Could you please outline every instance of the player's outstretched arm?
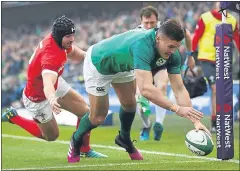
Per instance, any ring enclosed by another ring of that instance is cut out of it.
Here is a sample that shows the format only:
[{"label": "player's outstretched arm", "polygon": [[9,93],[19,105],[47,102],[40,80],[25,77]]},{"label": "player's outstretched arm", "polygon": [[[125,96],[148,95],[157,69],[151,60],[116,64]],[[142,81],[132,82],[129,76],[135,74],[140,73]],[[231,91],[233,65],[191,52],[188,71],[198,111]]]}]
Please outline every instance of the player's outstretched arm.
[{"label": "player's outstretched arm", "polygon": [[182,78],[180,74],[169,74],[169,79],[176,99],[179,106],[180,104],[179,112],[178,110],[177,114],[188,119],[192,121],[196,129],[197,130],[201,129],[208,133],[210,135],[211,135],[209,131],[200,121],[201,120],[196,120],[196,119],[195,115],[201,117],[203,117],[203,115],[201,112],[194,109],[192,107],[191,98],[190,100],[189,94],[185,87],[183,83]]},{"label": "player's outstretched arm", "polygon": [[135,69],[136,78],[137,84],[139,88],[140,94],[152,102],[166,109],[170,109],[173,104],[172,102],[168,100],[165,96],[162,95],[161,91],[152,84],[153,80],[151,71],[142,70],[138,69]]},{"label": "player's outstretched arm", "polygon": [[200,112],[196,110],[191,107],[185,107],[175,104],[162,95],[161,91],[155,87],[152,83],[153,79],[152,77],[152,73],[150,71],[135,69],[137,84],[139,87],[140,93],[146,98],[155,104],[161,107],[174,112],[179,115],[179,116],[184,117],[192,121],[193,123],[200,120],[203,116],[204,115]]},{"label": "player's outstretched arm", "polygon": [[181,74],[168,74],[171,85],[171,87],[174,93],[176,100],[178,104],[178,105],[186,107],[192,107],[191,100],[189,94],[184,85],[182,79]]},{"label": "player's outstretched arm", "polygon": [[85,53],[87,53],[76,46],[75,47],[73,44],[72,49],[67,55],[68,58],[74,60],[80,61],[84,60],[85,56]]}]

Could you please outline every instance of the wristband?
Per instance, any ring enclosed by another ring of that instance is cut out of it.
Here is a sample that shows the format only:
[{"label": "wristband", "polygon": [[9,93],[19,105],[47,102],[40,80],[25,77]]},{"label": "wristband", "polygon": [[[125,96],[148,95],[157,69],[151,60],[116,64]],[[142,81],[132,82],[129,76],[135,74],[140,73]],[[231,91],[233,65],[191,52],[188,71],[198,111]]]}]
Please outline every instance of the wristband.
[{"label": "wristband", "polygon": [[177,105],[177,108],[175,113],[177,113],[180,108],[181,107]]},{"label": "wristband", "polygon": [[179,105],[173,104],[170,108],[169,110],[176,113],[176,111],[177,113],[180,107]]},{"label": "wristband", "polygon": [[187,54],[186,55],[189,57],[189,56],[193,56],[193,53],[195,52],[191,51],[192,52],[189,51],[185,53]]}]

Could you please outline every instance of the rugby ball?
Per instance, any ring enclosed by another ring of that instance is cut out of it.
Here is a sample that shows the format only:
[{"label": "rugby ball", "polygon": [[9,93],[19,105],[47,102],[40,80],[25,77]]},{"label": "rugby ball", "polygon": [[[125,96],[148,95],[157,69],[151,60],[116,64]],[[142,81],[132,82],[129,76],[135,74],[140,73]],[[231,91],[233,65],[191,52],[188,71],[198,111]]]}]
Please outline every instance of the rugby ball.
[{"label": "rugby ball", "polygon": [[213,149],[214,145],[212,139],[205,131],[201,130],[195,131],[197,130],[190,130],[186,135],[185,139],[185,143],[188,149],[195,154],[201,156],[205,156],[211,153]]}]

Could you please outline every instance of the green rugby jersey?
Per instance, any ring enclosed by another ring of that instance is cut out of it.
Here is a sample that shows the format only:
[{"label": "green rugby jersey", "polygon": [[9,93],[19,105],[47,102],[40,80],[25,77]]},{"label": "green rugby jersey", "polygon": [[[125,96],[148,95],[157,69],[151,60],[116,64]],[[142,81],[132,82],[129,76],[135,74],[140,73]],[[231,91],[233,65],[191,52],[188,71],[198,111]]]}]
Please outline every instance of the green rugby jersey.
[{"label": "green rugby jersey", "polygon": [[152,29],[144,31],[134,29],[111,37],[103,40],[99,42],[93,46],[91,58],[92,58],[92,62],[98,71],[100,73],[104,75],[110,75],[115,74],[119,72],[129,71],[135,69],[147,70],[150,71],[158,67],[165,65],[167,69],[168,73],[175,74],[180,74],[181,57],[178,51],[171,55],[168,61],[161,57],[156,48],[156,44],[155,37],[157,29]]}]

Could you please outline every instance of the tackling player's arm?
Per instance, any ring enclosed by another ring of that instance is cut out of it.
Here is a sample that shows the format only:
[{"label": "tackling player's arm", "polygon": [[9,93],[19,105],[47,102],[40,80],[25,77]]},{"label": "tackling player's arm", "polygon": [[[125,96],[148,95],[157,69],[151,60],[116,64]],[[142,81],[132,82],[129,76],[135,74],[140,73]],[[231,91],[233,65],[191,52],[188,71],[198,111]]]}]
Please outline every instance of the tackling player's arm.
[{"label": "tackling player's arm", "polygon": [[54,112],[56,113],[60,113],[61,112],[60,107],[62,107],[58,104],[57,99],[58,99],[55,94],[56,92],[54,86],[57,80],[57,73],[53,71],[49,70],[46,70],[46,69],[42,71],[43,85],[44,86],[43,90],[46,98],[49,102],[52,107]]},{"label": "tackling player's arm", "polygon": [[69,50],[71,51],[67,53],[67,57],[70,59],[80,61],[84,60],[85,56],[85,53],[87,53],[76,46],[73,45],[71,50]]},{"label": "tackling player's arm", "polygon": [[61,111],[60,106],[57,101],[56,91],[54,86],[56,83],[58,76],[58,72],[60,68],[62,65],[57,59],[57,57],[54,51],[48,49],[44,51],[41,62],[42,71],[41,73],[43,81],[43,88],[44,94],[46,98],[49,102],[52,107],[53,111],[56,113],[60,113]]}]

